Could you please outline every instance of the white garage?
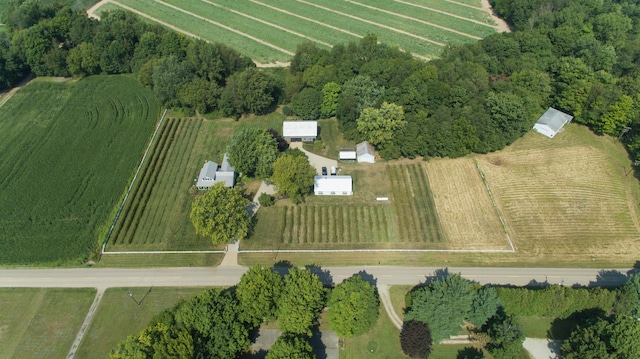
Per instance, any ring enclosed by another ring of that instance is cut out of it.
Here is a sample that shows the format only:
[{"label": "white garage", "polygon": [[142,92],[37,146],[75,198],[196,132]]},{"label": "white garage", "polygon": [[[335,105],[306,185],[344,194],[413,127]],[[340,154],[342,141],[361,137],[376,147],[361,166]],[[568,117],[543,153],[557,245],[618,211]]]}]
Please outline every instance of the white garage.
[{"label": "white garage", "polygon": [[314,176],[314,191],[315,195],[353,195],[352,180],[352,176]]},{"label": "white garage", "polygon": [[552,139],[562,128],[565,124],[570,122],[574,117],[553,108],[549,108],[538,120],[532,129]]}]

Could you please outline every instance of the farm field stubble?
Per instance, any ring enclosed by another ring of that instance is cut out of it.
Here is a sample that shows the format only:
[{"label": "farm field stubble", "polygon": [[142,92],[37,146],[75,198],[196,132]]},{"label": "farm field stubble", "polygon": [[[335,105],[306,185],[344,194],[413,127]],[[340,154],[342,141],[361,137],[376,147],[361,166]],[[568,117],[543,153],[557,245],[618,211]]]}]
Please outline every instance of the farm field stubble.
[{"label": "farm field stubble", "polygon": [[132,177],[159,114],[159,105],[152,92],[142,88],[132,76],[94,76],[75,82],[62,83],[39,79],[19,90],[0,110],[0,149],[3,159],[0,166],[0,264],[68,263],[72,261],[84,261],[97,246],[108,228],[109,218],[124,192],[128,179]]},{"label": "farm field stubble", "polygon": [[0,358],[6,359],[15,358],[65,358],[95,296],[96,290],[87,288],[75,289],[15,288],[1,288],[0,293]]}]

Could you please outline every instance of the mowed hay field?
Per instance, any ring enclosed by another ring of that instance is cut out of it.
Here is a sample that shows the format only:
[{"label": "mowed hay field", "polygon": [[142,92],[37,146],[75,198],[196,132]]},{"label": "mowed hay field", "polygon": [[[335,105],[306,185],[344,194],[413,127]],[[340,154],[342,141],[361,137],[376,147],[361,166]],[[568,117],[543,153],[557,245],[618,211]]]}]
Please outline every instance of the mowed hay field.
[{"label": "mowed hay field", "polygon": [[594,135],[585,127],[571,124],[552,140],[531,131],[505,150],[484,156],[478,156],[478,161],[492,190],[518,252],[543,260],[547,257],[556,257],[563,261],[576,261],[612,259],[631,262],[637,259],[639,254],[640,234],[638,223],[638,180],[634,177],[623,147],[614,138]]},{"label": "mowed hay field", "polygon": [[0,358],[4,359],[41,358],[63,358],[67,355],[96,294],[96,290],[87,288],[77,289],[12,288],[1,288],[0,293]]},{"label": "mowed hay field", "polygon": [[159,115],[159,105],[152,92],[145,89],[131,76],[94,76],[75,82],[60,83],[49,80],[38,80],[17,91],[13,97],[0,108],[0,151],[2,158],[0,165],[0,264],[19,264],[49,262],[81,261],[96,248],[106,233],[110,218],[136,168]]},{"label": "mowed hay field", "polygon": [[207,120],[200,118],[181,118],[168,116],[161,125],[154,140],[151,144],[150,150],[108,242],[106,251],[197,250],[223,249],[223,246],[214,247],[209,239],[195,234],[189,215],[195,192],[192,187],[204,162],[210,160],[220,163],[235,130],[240,127],[254,127],[281,130],[283,117],[278,111],[266,116],[254,116],[235,121],[228,119]]},{"label": "mowed hay field", "polygon": [[[165,25],[169,25],[186,34],[214,42],[222,42],[259,62],[266,63],[290,61],[299,43],[310,41],[327,50],[336,44],[355,41],[370,33],[375,33],[381,42],[398,47],[420,58],[427,59],[437,57],[446,44],[459,44],[476,41],[495,32],[495,24],[488,13],[480,7],[480,0],[468,0],[461,2],[438,0],[350,0],[346,1],[306,0],[279,1],[274,0],[108,0],[103,10],[112,9],[114,5]],[[97,10],[98,14],[102,11],[102,7]]]}]

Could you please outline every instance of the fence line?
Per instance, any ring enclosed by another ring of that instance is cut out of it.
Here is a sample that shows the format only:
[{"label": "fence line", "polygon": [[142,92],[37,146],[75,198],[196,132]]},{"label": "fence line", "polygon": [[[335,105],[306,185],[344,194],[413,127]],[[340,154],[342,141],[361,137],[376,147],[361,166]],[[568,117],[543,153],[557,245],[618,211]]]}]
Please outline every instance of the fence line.
[{"label": "fence line", "polygon": [[486,180],[484,172],[481,169],[477,160],[474,159],[475,164],[478,171],[487,190],[497,215],[504,231],[509,244],[511,248],[511,252],[515,252],[515,248],[510,238],[508,230],[501,214],[498,207],[492,192],[487,181]]},{"label": "fence line", "polygon": [[139,165],[133,178],[122,202],[119,208],[117,213],[104,241],[101,249],[101,253],[104,254],[105,252],[105,248],[119,218],[130,193],[140,171],[143,165],[152,144],[156,136],[156,135],[164,120],[167,112],[166,108],[160,120],[144,153]]}]

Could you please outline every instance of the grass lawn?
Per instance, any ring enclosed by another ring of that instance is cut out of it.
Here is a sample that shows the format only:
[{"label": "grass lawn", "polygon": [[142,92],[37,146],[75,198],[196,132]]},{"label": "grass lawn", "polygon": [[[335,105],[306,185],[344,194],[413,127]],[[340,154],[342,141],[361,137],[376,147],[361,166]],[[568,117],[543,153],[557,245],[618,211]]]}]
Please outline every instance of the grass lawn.
[{"label": "grass lawn", "polygon": [[[76,358],[81,359],[106,358],[113,347],[130,335],[136,334],[147,326],[150,320],[164,310],[173,306],[182,300],[187,299],[203,292],[205,288],[144,287],[146,288],[111,288],[106,290],[103,296],[93,319],[76,354]],[[126,294],[129,289],[134,297],[141,302],[139,306]]]},{"label": "grass lawn", "polygon": [[1,288],[0,293],[0,358],[63,358],[67,355],[94,298],[96,290],[87,288],[77,289],[46,289],[24,288]]},{"label": "grass lawn", "polygon": [[342,148],[348,148],[355,149],[357,143],[344,139],[342,132],[338,129],[338,122],[336,118],[332,118],[330,119],[322,119],[318,120],[318,138],[320,142],[320,146],[316,147],[317,146],[311,143],[304,143],[303,145],[306,150],[315,154],[337,160],[339,157],[339,150]]},{"label": "grass lawn", "polygon": [[0,264],[77,263],[84,261],[103,239],[119,201],[136,168],[159,115],[159,104],[151,91],[144,88],[131,76],[93,76],[77,81],[60,81],[49,79],[38,79],[16,92],[14,96],[0,108],[0,151],[3,159],[0,163],[0,227]]},{"label": "grass lawn", "polygon": [[212,253],[184,253],[168,253],[166,254],[132,254],[102,255],[101,259],[93,266],[98,267],[109,267],[132,268],[159,267],[177,267],[200,266],[216,266],[220,264],[224,258],[224,254]]},{"label": "grass lawn", "polygon": [[[114,251],[159,250],[222,250],[224,246],[213,246],[209,240],[196,234],[189,217],[192,202],[196,193],[192,187],[203,163],[208,159],[221,163],[225,151],[235,130],[242,127],[271,128],[281,131],[284,116],[277,112],[264,116],[250,116],[237,121],[226,119],[179,118],[168,115],[152,144],[150,153],[145,162],[110,239],[107,250]],[[219,257],[208,255],[197,257],[185,255],[163,255],[163,263],[183,265],[193,264],[209,265]],[[253,183],[246,185],[248,192],[255,191]],[[103,256],[103,260],[114,261],[110,256]],[[185,260],[175,259],[184,256]],[[240,181],[237,186],[244,186]]]}]

